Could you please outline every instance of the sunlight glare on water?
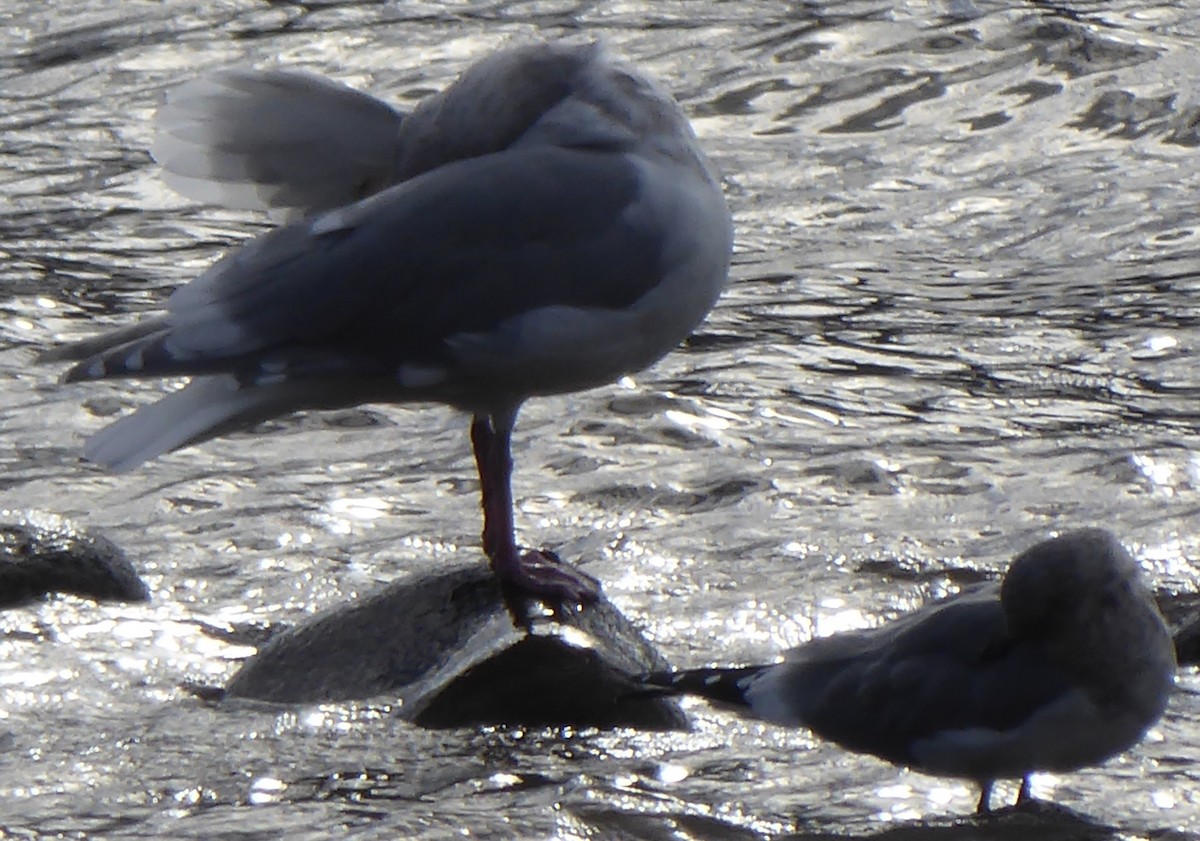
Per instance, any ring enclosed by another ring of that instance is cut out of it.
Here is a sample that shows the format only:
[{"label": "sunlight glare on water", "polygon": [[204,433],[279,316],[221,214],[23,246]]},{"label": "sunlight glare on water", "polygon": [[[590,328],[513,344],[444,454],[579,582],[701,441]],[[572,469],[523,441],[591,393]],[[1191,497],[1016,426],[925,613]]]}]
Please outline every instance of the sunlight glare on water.
[{"label": "sunlight glare on water", "polygon": [[[1195,205],[1200,185],[1200,16],[1185,2],[833,2],[216,4],[176,0],[136,8],[90,0],[68,6],[17,1],[0,33],[3,316],[0,322],[0,412],[5,424],[0,509],[42,509],[102,530],[126,551],[153,587],[150,605],[109,607],[67,597],[4,612],[0,628],[0,837],[651,838],[873,837],[899,826],[945,830],[975,807],[974,786],[909,772],[691,701],[692,733],[421,731],[396,717],[392,700],[291,710],[205,705],[181,687],[187,680],[220,684],[253,649],[236,638],[242,627],[286,623],[446,559],[478,558],[478,499],[463,417],[437,407],[373,407],[287,418],[112,476],[79,461],[83,439],[107,422],[179,383],[57,386],[55,367],[33,365],[38,350],[132,320],[271,220],[197,205],[169,192],[148,154],[153,116],[166,91],[210,68],[281,65],[340,79],[407,109],[495,47],[534,37],[601,38],[679,96],[720,173],[737,225],[732,284],[699,334],[653,368],[587,393],[529,401],[514,436],[519,530],[580,563],[677,666],[771,661],[809,638],[872,625],[1000,571],[1014,554],[1050,534],[1092,524],[1114,529],[1167,600],[1197,595],[1200,497],[1200,257]],[[1082,814],[1078,837],[1152,837],[1200,832],[1193,766],[1200,755],[1196,673],[1186,668],[1164,720],[1138,748],[1096,770],[1034,777],[1034,793]]]}]

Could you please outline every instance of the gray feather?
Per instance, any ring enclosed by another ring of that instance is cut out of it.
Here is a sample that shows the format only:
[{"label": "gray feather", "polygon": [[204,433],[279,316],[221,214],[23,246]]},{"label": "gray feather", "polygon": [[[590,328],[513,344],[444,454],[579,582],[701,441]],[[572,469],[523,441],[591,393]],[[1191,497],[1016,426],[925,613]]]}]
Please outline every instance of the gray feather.
[{"label": "gray feather", "polygon": [[183,388],[137,410],[94,434],[85,444],[84,457],[116,472],[126,472],[149,460],[184,446],[201,442],[297,409],[319,408],[326,399],[338,404],[357,388],[357,383],[347,382],[339,387],[314,391],[308,383],[283,381],[268,385],[243,385],[233,376],[197,377]]},{"label": "gray feather", "polygon": [[173,91],[157,115],[157,134],[150,152],[164,168],[164,180],[179,193],[194,199],[233,208],[275,210],[286,218],[306,215],[349,204],[395,182],[395,161],[403,114],[380,100],[333,81],[306,74],[276,70],[229,69],[190,82]]},{"label": "gray feather", "polygon": [[[552,149],[535,149],[484,157],[442,167],[351,207],[267,233],[215,264],[202,278],[176,291],[169,301],[168,331],[145,338],[139,376],[188,375],[256,366],[263,355],[286,360],[291,346],[305,354],[323,351],[349,359],[372,359],[371,367],[393,369],[403,363],[444,363],[456,334],[485,332],[531,309],[558,306],[616,309],[628,306],[653,287],[661,276],[660,253],[664,233],[656,219],[634,219],[639,185],[637,170],[620,156]],[[112,375],[113,371],[89,373],[82,366],[77,379]],[[590,196],[587,205],[577,204],[580,192]]]}]

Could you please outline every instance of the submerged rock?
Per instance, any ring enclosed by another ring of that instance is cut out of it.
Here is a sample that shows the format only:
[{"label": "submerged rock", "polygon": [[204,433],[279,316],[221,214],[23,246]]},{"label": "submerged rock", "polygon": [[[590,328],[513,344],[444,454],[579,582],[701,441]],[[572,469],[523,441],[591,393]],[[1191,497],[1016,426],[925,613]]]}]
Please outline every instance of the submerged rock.
[{"label": "submerged rock", "polygon": [[148,589],[122,551],[106,538],[79,528],[64,518],[46,513],[1,511],[0,518],[14,518],[16,522],[0,522],[0,608],[15,607],[54,593],[67,593],[101,601],[146,601],[149,597]]},{"label": "submerged rock", "polygon": [[632,624],[605,597],[589,607],[556,615],[539,600],[516,596],[507,599],[488,568],[472,564],[405,579],[357,602],[334,607],[270,639],[229,681],[223,695],[284,703],[308,703],[359,699],[387,694],[399,698],[402,716],[423,726],[446,727],[492,724],[588,726],[631,726],[657,729],[686,728],[686,719],[673,699],[631,696],[627,675],[663,668],[665,661]]}]

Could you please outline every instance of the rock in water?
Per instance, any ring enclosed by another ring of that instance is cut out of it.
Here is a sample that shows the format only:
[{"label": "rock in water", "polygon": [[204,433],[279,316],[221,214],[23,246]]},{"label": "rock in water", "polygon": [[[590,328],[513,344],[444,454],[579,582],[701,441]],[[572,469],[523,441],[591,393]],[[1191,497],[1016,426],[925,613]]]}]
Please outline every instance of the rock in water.
[{"label": "rock in water", "polygon": [[13,521],[0,523],[0,608],[16,607],[53,593],[67,593],[100,601],[146,601],[149,597],[149,591],[123,552],[108,539],[77,527],[69,521],[55,515],[38,512],[2,511],[0,518]]},{"label": "rock in water", "polygon": [[538,600],[517,595],[507,601],[499,583],[486,569],[473,564],[404,579],[361,601],[337,606],[269,640],[230,680],[223,695],[284,703],[331,702],[387,695],[399,698],[401,716],[425,727],[449,727],[488,724],[594,727],[631,726],[656,729],[686,728],[687,720],[673,699],[630,696],[627,675],[661,668],[664,660],[627,618],[604,598],[586,608],[556,616]]}]

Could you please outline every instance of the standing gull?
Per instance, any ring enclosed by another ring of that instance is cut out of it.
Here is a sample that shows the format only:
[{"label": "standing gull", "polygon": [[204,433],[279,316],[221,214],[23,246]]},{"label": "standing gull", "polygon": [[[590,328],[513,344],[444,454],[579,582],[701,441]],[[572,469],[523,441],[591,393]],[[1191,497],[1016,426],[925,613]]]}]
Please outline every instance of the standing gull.
[{"label": "standing gull", "polygon": [[722,192],[680,107],[652,81],[593,45],[538,44],[498,52],[468,69],[455,83],[405,115],[348,88],[298,74],[229,72],[184,87],[161,118],[155,153],[182,190],[235,205],[268,207],[300,219],[238,247],[168,299],[165,314],[50,352],[45,358],[79,360],[62,378],[67,382],[125,377],[191,376],[190,384],[98,432],[86,444],[85,457],[115,470],[128,470],[161,454],[293,411],[382,403],[439,402],[468,411],[484,512],[483,546],[499,579],[533,595],[579,602],[596,598],[599,583],[546,551],[522,549],[514,536],[510,438],[519,407],[529,397],[592,389],[649,366],[676,346],[701,322],[726,284],[731,248],[731,219]]},{"label": "standing gull", "polygon": [[1016,557],[1002,582],[986,584],[927,606],[880,627],[819,638],[789,652],[780,664],[735,668],[712,668],[649,675],[643,680],[660,691],[698,694],[765,721],[803,727],[844,747],[933,774],[972,779],[981,785],[978,812],[988,812],[991,787],[997,778],[1021,778],[1018,803],[1028,798],[1031,771],[1068,771],[1102,762],[1137,743],[1164,711],[1175,675],[1173,642],[1133,559],[1109,532],[1087,528],[1040,543]]}]

